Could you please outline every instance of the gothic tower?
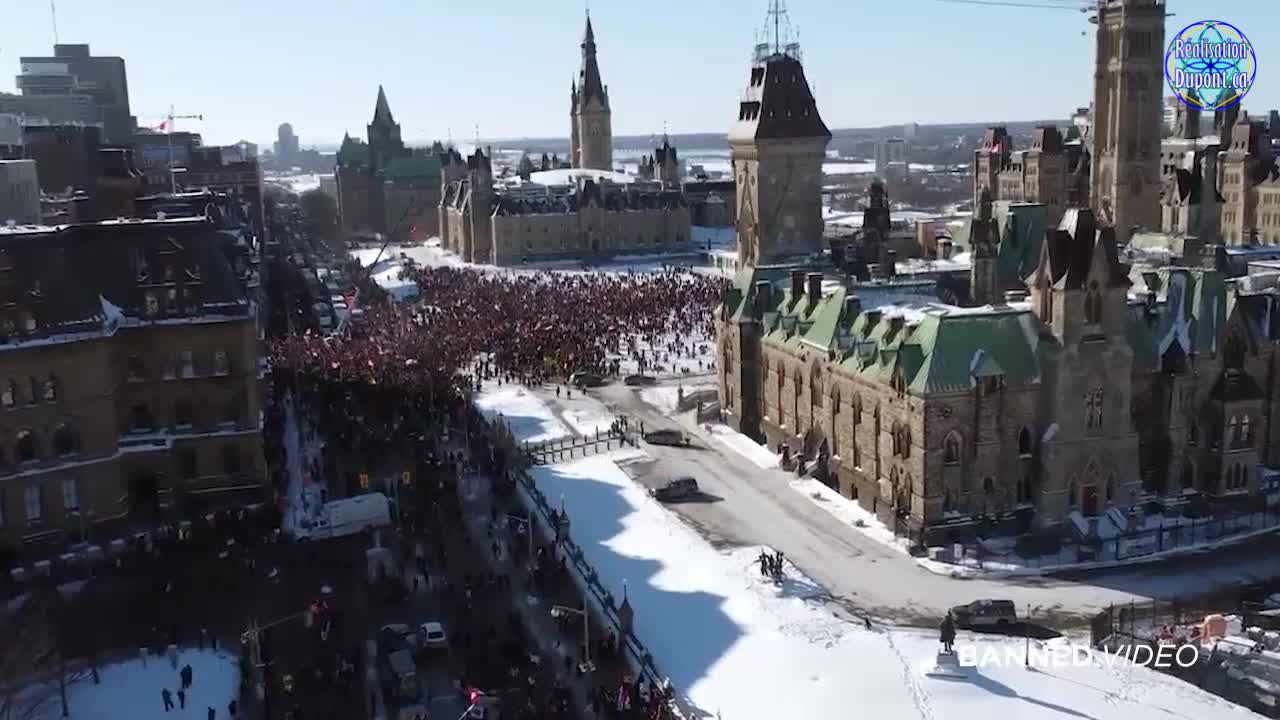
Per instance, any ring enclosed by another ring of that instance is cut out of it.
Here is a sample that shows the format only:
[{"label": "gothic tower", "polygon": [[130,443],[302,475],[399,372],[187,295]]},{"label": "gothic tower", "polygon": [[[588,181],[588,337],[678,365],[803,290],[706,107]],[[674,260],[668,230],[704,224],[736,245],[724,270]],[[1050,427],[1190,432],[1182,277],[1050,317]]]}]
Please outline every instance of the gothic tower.
[{"label": "gothic tower", "polygon": [[370,157],[370,170],[375,173],[385,168],[392,159],[405,154],[405,147],[402,141],[400,125],[394,121],[383,87],[380,84],[373,118],[367,129]]},{"label": "gothic tower", "polygon": [[1158,228],[1160,220],[1160,139],[1163,121],[1163,81],[1165,0],[1104,0],[1098,3],[1095,21],[1098,26],[1096,50],[1091,198],[1098,208],[1100,219],[1114,225],[1118,242],[1126,243],[1135,227]]},{"label": "gothic tower", "polygon": [[576,84],[571,89],[571,161],[573,167],[611,171],[613,169],[611,115],[607,86],[603,85],[597,59],[597,52],[592,24],[588,14],[582,45],[582,64]]},{"label": "gothic tower", "polygon": [[994,304],[1000,300],[998,272],[999,236],[998,226],[992,214],[992,196],[990,188],[984,186],[981,190],[978,204],[975,209],[975,214],[970,223],[971,272],[970,285],[971,299],[975,305]]},{"label": "gothic tower", "polygon": [[821,199],[822,163],[832,134],[822,120],[804,74],[798,44],[781,45],[775,38],[775,43],[757,45],[748,87],[728,137],[736,186],[736,234],[740,262],[750,265],[766,264],[787,258],[820,252],[824,244]]}]

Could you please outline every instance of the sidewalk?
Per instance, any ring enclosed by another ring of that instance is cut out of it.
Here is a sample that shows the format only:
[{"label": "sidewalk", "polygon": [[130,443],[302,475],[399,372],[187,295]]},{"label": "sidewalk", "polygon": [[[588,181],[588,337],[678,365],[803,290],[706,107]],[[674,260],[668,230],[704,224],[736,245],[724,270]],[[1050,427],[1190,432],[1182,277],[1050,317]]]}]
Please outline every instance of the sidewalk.
[{"label": "sidewalk", "polygon": [[[572,656],[574,665],[581,660],[578,650],[582,643],[581,618],[571,617],[567,633],[561,630],[550,612],[554,605],[561,604],[571,607],[581,607],[581,601],[566,587],[559,587],[545,595],[536,594],[528,566],[528,553],[523,547],[520,562],[513,556],[511,544],[515,542],[526,542],[524,535],[509,539],[507,529],[508,508],[492,494],[493,479],[486,475],[472,474],[460,483],[465,523],[469,533],[478,546],[483,548],[488,570],[510,577],[511,586],[506,591],[512,608],[519,613],[524,629],[540,655],[542,669],[559,680],[572,694],[571,711],[583,717],[593,717],[592,702],[596,684],[609,674],[603,659],[592,658],[599,668],[595,673],[579,677],[575,668],[567,673],[565,667],[566,656]],[[490,536],[491,509],[497,505],[499,529]],[[495,558],[489,547],[494,540],[498,543],[500,558]],[[592,644],[599,642],[599,636],[592,634]]]}]

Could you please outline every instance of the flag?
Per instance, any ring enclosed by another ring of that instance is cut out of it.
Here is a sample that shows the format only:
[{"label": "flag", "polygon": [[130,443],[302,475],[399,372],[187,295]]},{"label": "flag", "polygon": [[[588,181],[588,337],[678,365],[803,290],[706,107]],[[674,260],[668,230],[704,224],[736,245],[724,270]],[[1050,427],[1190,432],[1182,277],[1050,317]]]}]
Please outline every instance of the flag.
[{"label": "flag", "polygon": [[153,130],[162,131],[166,130],[167,126],[167,120],[160,122],[160,124],[152,128]]}]

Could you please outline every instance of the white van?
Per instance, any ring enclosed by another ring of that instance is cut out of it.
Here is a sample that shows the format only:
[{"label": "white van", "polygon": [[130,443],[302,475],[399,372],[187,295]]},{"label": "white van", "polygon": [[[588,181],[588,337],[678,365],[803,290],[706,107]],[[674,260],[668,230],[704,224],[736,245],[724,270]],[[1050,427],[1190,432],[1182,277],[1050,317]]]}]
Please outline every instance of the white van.
[{"label": "white van", "polygon": [[317,540],[344,536],[370,529],[386,527],[391,524],[390,502],[383,493],[370,493],[326,503],[317,515],[304,517],[299,524],[298,538],[304,540]]}]

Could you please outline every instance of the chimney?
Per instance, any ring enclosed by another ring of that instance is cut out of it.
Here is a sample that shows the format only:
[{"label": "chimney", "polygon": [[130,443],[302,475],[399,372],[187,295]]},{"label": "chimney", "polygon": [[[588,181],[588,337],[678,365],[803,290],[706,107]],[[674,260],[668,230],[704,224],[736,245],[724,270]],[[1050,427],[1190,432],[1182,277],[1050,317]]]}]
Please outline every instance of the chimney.
[{"label": "chimney", "polygon": [[941,258],[947,260],[951,259],[953,252],[953,244],[951,240],[943,240],[940,242],[941,254]]},{"label": "chimney", "polygon": [[791,300],[794,304],[804,293],[804,288],[805,274],[803,270],[794,268],[791,272]]},{"label": "chimney", "polygon": [[760,317],[770,305],[771,297],[771,283],[766,280],[760,280],[755,283],[755,295],[753,305],[756,317]]},{"label": "chimney", "polygon": [[855,295],[850,295],[845,298],[844,306],[846,322],[850,322],[862,312],[861,299]]},{"label": "chimney", "polygon": [[864,313],[867,319],[867,327],[870,328],[878,324],[883,315],[883,310],[878,308],[876,309],[869,310]]},{"label": "chimney", "polygon": [[890,278],[896,277],[896,262],[897,254],[896,250],[891,249],[886,251],[885,258],[886,258],[885,262],[886,266],[885,271],[886,276]]},{"label": "chimney", "polygon": [[807,274],[807,290],[810,302],[815,303],[822,299],[822,285],[823,277],[822,273],[815,272]]}]

